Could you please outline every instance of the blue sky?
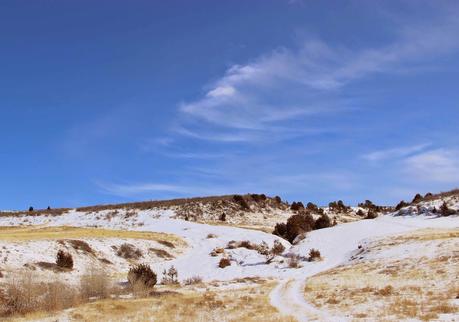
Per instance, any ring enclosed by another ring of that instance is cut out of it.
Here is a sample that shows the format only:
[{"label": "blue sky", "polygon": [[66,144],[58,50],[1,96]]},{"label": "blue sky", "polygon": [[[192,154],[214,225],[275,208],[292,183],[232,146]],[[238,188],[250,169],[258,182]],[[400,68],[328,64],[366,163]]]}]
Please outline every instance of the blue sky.
[{"label": "blue sky", "polygon": [[70,206],[137,200],[253,192],[279,195],[289,200],[313,201],[322,204],[338,198],[352,204],[368,198],[380,203],[393,203],[419,192],[446,190],[459,186],[459,6],[453,1],[185,1],[16,1],[4,0],[0,5],[0,209],[23,209],[27,207]]}]

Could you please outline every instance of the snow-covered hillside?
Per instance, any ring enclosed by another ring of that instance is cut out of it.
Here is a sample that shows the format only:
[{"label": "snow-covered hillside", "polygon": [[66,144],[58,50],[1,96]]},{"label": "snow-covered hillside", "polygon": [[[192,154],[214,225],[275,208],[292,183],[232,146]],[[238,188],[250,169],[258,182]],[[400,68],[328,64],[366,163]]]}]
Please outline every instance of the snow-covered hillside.
[{"label": "snow-covered hillside", "polygon": [[[47,269],[33,264],[42,261],[50,262],[58,249],[64,247],[75,255],[76,269],[72,272],[57,273],[75,277],[93,266],[95,258],[103,258],[107,261],[97,261],[98,265],[104,266],[123,282],[129,266],[138,263],[147,263],[158,273],[173,266],[177,269],[179,281],[198,276],[205,282],[218,281],[230,281],[249,277],[266,278],[280,281],[271,294],[271,304],[281,312],[303,321],[308,316],[315,316],[327,320],[343,320],[308,304],[302,295],[306,278],[335,267],[354,263],[362,249],[377,239],[427,228],[459,229],[459,215],[443,216],[432,209],[447,203],[450,209],[458,209],[458,199],[455,195],[439,200],[426,200],[372,220],[359,220],[309,232],[304,239],[295,245],[275,235],[258,230],[247,229],[226,225],[206,224],[178,218],[177,211],[169,207],[133,211],[128,209],[69,210],[60,214],[0,215],[0,226],[19,227],[57,227],[68,226],[138,232],[152,232],[168,234],[184,241],[181,248],[176,250],[166,247],[156,240],[124,237],[70,237],[85,242],[98,254],[94,258],[81,253],[65,244],[67,239],[60,237],[58,242],[54,236],[44,240],[0,240],[0,271],[9,276],[22,267],[33,268],[48,278],[51,273]],[[133,244],[143,255],[127,260],[117,256],[117,250],[124,243]],[[286,248],[281,254],[268,261],[265,254],[257,250],[258,246],[264,244],[269,248],[274,245],[276,240]],[[399,245],[394,255],[413,252],[413,245]],[[257,247],[228,247],[230,243],[246,241]],[[308,260],[311,249],[320,250],[321,260]],[[222,258],[227,258],[231,264],[224,268],[218,267]],[[165,252],[171,256],[158,256]],[[297,262],[292,266],[292,258]],[[383,255],[390,256],[390,252]]]}]

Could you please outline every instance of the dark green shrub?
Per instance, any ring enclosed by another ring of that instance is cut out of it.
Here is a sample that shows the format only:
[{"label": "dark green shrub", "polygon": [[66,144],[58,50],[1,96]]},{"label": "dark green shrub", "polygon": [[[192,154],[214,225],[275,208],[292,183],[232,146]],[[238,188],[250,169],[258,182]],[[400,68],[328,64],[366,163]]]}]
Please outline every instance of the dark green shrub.
[{"label": "dark green shrub", "polygon": [[327,228],[331,226],[331,221],[327,214],[323,214],[315,221],[314,226],[314,230],[325,228]]},{"label": "dark green shrub", "polygon": [[403,208],[408,206],[409,204],[407,203],[403,200],[398,203],[395,209],[396,211],[397,209],[397,211]]},{"label": "dark green shrub", "polygon": [[284,223],[277,223],[275,226],[273,233],[273,234],[278,236],[281,237],[285,237],[287,230],[287,225]]},{"label": "dark green shrub", "polygon": [[423,198],[419,193],[417,194],[416,194],[412,201],[412,203],[418,203],[422,201],[423,199]]},{"label": "dark green shrub", "polygon": [[285,237],[288,241],[292,243],[298,235],[308,232],[312,230],[314,226],[314,220],[312,216],[308,213],[298,214],[292,216],[287,220]]},{"label": "dark green shrub", "polygon": [[293,202],[290,208],[291,210],[296,211],[301,210],[299,209],[304,209],[304,206],[302,202]]}]

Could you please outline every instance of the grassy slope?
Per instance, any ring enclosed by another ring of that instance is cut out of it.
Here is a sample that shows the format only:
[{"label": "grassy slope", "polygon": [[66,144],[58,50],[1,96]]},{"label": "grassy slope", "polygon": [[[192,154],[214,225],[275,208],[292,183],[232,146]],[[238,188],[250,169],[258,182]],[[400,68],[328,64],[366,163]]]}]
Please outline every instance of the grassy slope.
[{"label": "grassy slope", "polygon": [[[308,280],[305,291],[305,298],[316,306],[341,316],[349,314],[354,318],[374,319],[378,320],[416,318],[424,320],[436,319],[441,314],[459,314],[459,307],[451,303],[459,294],[459,285],[457,279],[459,275],[459,254],[457,250],[459,243],[459,230],[441,230],[428,229],[405,235],[384,239],[372,246],[374,251],[384,250],[410,243],[419,243],[419,258],[410,258],[363,261],[350,265],[339,267],[317,275]],[[438,255],[433,257],[423,256],[422,250],[428,242],[430,247],[438,247]]]},{"label": "grassy slope", "polygon": [[153,232],[133,231],[116,230],[96,228],[85,228],[65,226],[52,227],[22,226],[20,227],[0,227],[0,240],[15,242],[41,240],[64,239],[106,238],[128,238],[171,242],[176,248],[185,247],[186,243],[179,237],[172,234],[160,233]]},{"label": "grassy slope", "polygon": [[237,321],[246,322],[265,321],[294,322],[294,319],[280,315],[269,303],[269,294],[276,282],[261,282],[257,284],[235,289],[220,290],[216,288],[202,292],[192,287],[181,288],[165,287],[159,287],[154,296],[146,298],[130,299],[115,299],[103,300],[83,305],[57,315],[46,313],[37,313],[21,318],[12,319],[8,321],[29,321],[33,320],[48,321],[55,321],[58,317],[75,321],[155,321],[159,322],[180,321]]}]

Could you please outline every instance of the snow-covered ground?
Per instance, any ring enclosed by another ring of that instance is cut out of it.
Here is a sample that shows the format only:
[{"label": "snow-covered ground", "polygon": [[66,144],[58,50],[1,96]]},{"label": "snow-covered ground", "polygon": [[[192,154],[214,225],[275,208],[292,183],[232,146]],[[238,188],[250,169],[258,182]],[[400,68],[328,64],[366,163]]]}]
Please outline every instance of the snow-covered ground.
[{"label": "snow-covered ground", "polygon": [[[259,231],[231,227],[202,224],[171,218],[173,214],[170,210],[150,210],[140,211],[134,216],[110,216],[110,212],[88,213],[74,211],[56,216],[22,216],[0,217],[0,226],[34,225],[96,227],[129,230],[169,233],[182,237],[189,245],[188,251],[172,261],[156,261],[152,259],[147,261],[155,271],[159,272],[173,265],[177,268],[180,280],[199,275],[204,281],[221,280],[249,277],[263,277],[279,279],[280,283],[271,295],[271,303],[281,311],[303,321],[307,315],[314,315],[327,320],[344,320],[340,318],[335,318],[314,308],[305,301],[302,293],[305,280],[310,276],[348,262],[361,244],[377,238],[424,228],[459,228],[459,220],[457,216],[442,217],[422,215],[409,215],[403,216],[385,215],[373,220],[361,220],[311,232],[299,244],[292,246],[286,241],[276,236]],[[320,250],[323,260],[315,262],[302,261],[300,268],[289,268],[285,257],[279,257],[268,265],[266,259],[256,251],[243,248],[225,249],[224,253],[214,257],[208,255],[216,248],[223,248],[232,240],[238,241],[249,240],[252,244],[265,242],[271,246],[276,239],[286,247],[286,252],[308,257],[311,248]],[[223,269],[217,266],[223,255],[232,259],[232,265]]]}]

